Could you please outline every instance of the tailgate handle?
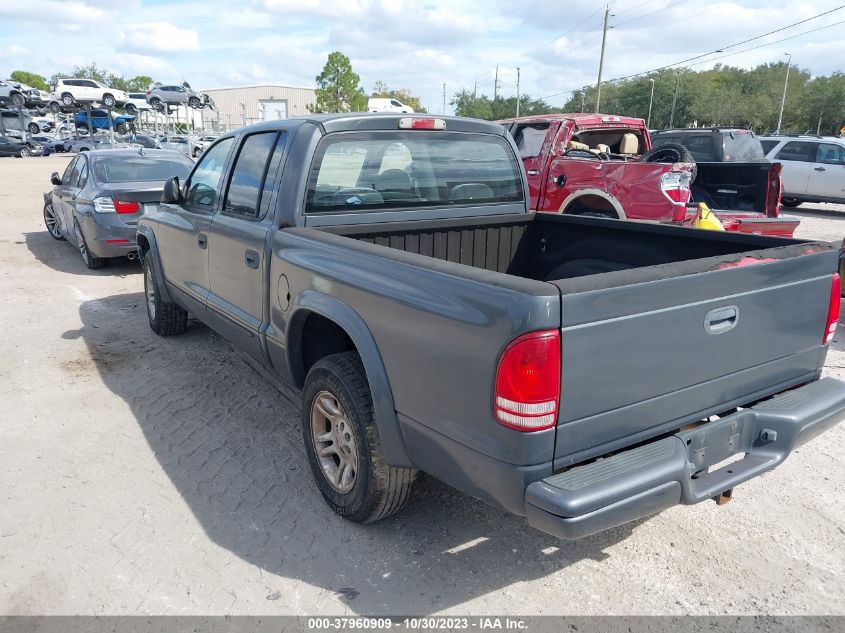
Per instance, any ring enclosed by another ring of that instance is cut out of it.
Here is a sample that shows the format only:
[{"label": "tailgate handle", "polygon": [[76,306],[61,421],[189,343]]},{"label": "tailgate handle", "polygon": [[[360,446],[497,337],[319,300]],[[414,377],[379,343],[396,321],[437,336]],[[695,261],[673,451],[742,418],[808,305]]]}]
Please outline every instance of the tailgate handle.
[{"label": "tailgate handle", "polygon": [[738,321],[739,308],[735,305],[725,307],[717,308],[708,312],[705,318],[705,329],[708,334],[712,335],[724,333],[734,328]]}]

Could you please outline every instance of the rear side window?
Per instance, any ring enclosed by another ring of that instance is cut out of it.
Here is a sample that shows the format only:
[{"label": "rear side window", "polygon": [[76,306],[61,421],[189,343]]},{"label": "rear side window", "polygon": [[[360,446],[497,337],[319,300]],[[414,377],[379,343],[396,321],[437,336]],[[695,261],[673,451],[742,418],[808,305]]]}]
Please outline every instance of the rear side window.
[{"label": "rear side window", "polygon": [[[251,218],[259,217],[259,209],[266,209],[266,205],[261,206],[262,197],[269,198],[270,192],[265,181],[271,161],[271,154],[276,146],[280,135],[275,131],[253,134],[245,138],[236,159],[230,180],[223,211],[227,214]],[[268,184],[272,190],[272,182]]]},{"label": "rear side window", "polygon": [[321,142],[312,165],[306,197],[306,213],[378,211],[387,208],[423,208],[447,205],[498,204],[523,202],[521,170],[510,146],[503,137],[481,134],[417,131],[382,131],[378,132],[346,132],[327,135]]},{"label": "rear side window", "polygon": [[811,162],[815,156],[817,144],[812,142],[798,141],[791,141],[785,144],[774,158],[780,160],[806,162]]},{"label": "rear side window", "polygon": [[547,134],[548,125],[539,125],[537,126],[523,126],[516,131],[515,140],[521,158],[530,158],[539,156]]},{"label": "rear side window", "polygon": [[772,140],[760,140],[762,146],[764,154],[768,154],[778,143],[780,141]]},{"label": "rear side window", "polygon": [[710,134],[704,135],[697,134],[695,135],[687,135],[682,138],[682,144],[689,150],[696,162],[712,162],[718,160],[714,143],[714,135]]}]

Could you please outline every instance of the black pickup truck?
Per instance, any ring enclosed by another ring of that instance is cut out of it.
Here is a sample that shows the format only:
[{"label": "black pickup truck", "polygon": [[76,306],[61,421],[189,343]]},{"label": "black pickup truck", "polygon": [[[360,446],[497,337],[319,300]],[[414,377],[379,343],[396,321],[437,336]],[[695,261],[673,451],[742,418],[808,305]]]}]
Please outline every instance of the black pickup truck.
[{"label": "black pickup truck", "polygon": [[471,119],[369,114],[315,116],[254,125],[222,136],[205,152],[186,181],[168,180],[159,207],[139,220],[138,237],[151,328],[163,337],[184,331],[189,313],[218,331],[301,399],[303,440],[318,488],[333,510],[353,521],[372,521],[396,512],[407,500],[419,469],[483,500],[523,516],[535,527],[564,538],[577,538],[684,503],[728,498],[733,487],[778,465],[795,448],[845,417],[845,383],[819,377],[840,309],[834,245],[586,217],[529,213],[526,177],[512,140],[501,126]]}]

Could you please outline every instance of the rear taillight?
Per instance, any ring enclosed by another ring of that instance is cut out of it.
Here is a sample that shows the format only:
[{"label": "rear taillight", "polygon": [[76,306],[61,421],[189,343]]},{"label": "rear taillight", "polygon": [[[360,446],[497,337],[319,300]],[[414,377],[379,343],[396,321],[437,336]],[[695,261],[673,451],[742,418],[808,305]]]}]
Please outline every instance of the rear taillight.
[{"label": "rear taillight", "polygon": [[686,205],[690,199],[690,173],[683,171],[671,171],[662,174],[660,185],[662,193],[674,204],[679,205]]},{"label": "rear taillight", "polygon": [[413,129],[436,130],[444,130],[446,126],[446,122],[444,119],[432,118],[422,118],[404,117],[399,120],[399,129]]},{"label": "rear taillight", "polygon": [[114,205],[116,213],[121,214],[133,214],[139,211],[140,207],[139,203],[132,201],[121,201],[114,199]]},{"label": "rear taillight", "polygon": [[780,203],[783,189],[781,175],[782,167],[782,163],[772,163],[769,169],[765,203],[765,212],[768,217],[778,217],[780,209]]},{"label": "rear taillight", "polygon": [[822,344],[826,345],[832,340],[835,333],[839,317],[840,311],[841,279],[839,273],[834,273],[831,284],[829,303],[827,317],[825,332],[824,332]]},{"label": "rear taillight", "polygon": [[556,426],[560,397],[561,365],[561,353],[560,334],[557,329],[530,333],[515,339],[504,351],[499,362],[495,383],[494,400],[494,416],[499,423],[509,428],[525,432],[544,430]]}]

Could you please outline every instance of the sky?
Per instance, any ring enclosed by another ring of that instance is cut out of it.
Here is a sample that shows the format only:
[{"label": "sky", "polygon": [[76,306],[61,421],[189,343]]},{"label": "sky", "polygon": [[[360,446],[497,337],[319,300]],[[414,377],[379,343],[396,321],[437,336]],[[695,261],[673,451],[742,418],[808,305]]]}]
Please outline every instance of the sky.
[{"label": "sky", "polygon": [[[166,84],[187,81],[196,89],[267,83],[313,87],[330,51],[339,50],[349,57],[367,93],[377,80],[419,96],[430,112],[442,112],[444,82],[448,101],[463,87],[492,96],[497,64],[500,96],[516,95],[518,67],[521,93],[544,98],[553,105],[563,105],[571,90],[596,82],[605,2],[582,0],[233,0],[0,0],[0,78],[5,78],[14,70],[26,70],[47,76],[93,62],[123,76],[148,75]],[[617,0],[611,3],[603,77],[609,79],[639,73],[718,50],[723,51],[696,58],[694,69],[704,69],[719,63],[745,67],[786,60],[784,52],[792,53],[792,63],[816,75],[840,71],[845,57],[845,6],[834,0],[788,1]],[[842,9],[740,46],[730,46],[838,7]]]}]

